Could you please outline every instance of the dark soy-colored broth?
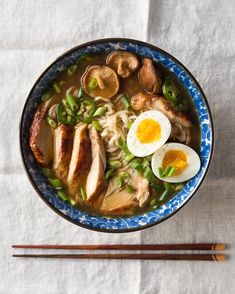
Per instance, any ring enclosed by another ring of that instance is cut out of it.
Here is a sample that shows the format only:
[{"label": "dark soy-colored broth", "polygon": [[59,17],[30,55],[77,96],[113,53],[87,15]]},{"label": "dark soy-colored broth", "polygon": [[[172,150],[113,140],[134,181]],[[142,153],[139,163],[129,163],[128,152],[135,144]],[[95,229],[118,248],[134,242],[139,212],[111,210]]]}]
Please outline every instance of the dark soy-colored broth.
[{"label": "dark soy-colored broth", "polygon": [[[59,100],[60,99],[64,98],[68,89],[76,84],[77,89],[81,87],[80,80],[86,69],[88,65],[105,65],[105,61],[108,53],[101,53],[103,54],[93,55],[87,60],[85,59],[77,64],[76,72],[72,75],[68,77],[67,71],[63,71],[56,80],[61,88],[61,93],[57,94],[53,89],[53,95],[57,95]],[[200,152],[200,130],[198,118],[197,113],[190,96],[188,92],[180,82],[174,75],[174,74],[159,64],[155,63],[156,67],[160,73],[163,80],[167,76],[171,76],[172,79],[177,86],[180,91],[182,96],[187,102],[189,106],[189,110],[187,112],[191,118],[194,124],[194,129],[192,133],[192,139],[190,145],[195,151]],[[77,204],[79,209],[87,211],[93,214],[104,215],[126,215],[141,214],[148,211],[154,209],[148,205],[142,208],[138,206],[130,209],[126,209],[122,211],[105,213],[99,210],[99,204],[102,202],[102,195],[92,202],[92,205],[88,205],[81,201]],[[141,87],[138,81],[138,73],[136,72],[127,78],[122,80],[120,84],[121,86],[119,92],[127,96],[131,97],[141,91]],[[174,191],[166,200],[161,203],[161,205],[168,201],[178,192]],[[120,107],[120,104],[117,103],[115,106],[117,111]],[[159,196],[161,195],[162,191],[159,191]],[[112,100],[115,99],[117,95],[112,98]],[[140,55],[139,57],[140,61],[141,59]],[[155,192],[155,198],[157,193]]]}]

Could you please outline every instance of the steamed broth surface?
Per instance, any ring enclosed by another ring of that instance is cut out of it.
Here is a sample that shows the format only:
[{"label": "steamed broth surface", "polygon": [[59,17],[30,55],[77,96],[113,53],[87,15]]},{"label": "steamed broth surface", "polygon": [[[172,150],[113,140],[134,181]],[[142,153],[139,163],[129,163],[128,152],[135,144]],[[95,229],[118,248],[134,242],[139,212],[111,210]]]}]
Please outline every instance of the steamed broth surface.
[{"label": "steamed broth surface", "polygon": [[[104,64],[108,53],[104,53],[92,56],[92,59],[82,61],[78,63],[77,68],[74,74],[69,77],[66,71],[64,71],[58,76],[57,81],[61,88],[61,92],[62,93],[58,94],[54,91],[53,95],[57,95],[61,99],[66,96],[66,91],[71,87],[81,88],[80,80],[86,69],[90,65]],[[160,72],[162,77],[170,76],[180,90],[182,97],[186,100],[189,105],[189,109],[187,112],[190,116],[194,124],[194,131],[192,132],[193,136],[190,145],[193,149],[199,152],[200,148],[200,132],[199,123],[195,107],[188,92],[186,90],[173,74],[160,65],[158,63],[156,66]],[[78,201],[79,209],[89,212],[96,215],[126,215],[141,214],[148,211],[153,209],[148,205],[142,208],[138,206],[134,207],[136,208],[125,209],[122,211],[105,213],[99,210],[99,207],[103,196],[103,192],[95,201],[92,201],[92,205],[88,205],[80,200],[78,196],[70,195]],[[136,72],[129,77],[125,79],[120,79],[121,81],[120,85],[121,85],[118,95],[116,95],[110,100],[113,101],[121,93],[129,97],[131,97],[141,91],[142,89],[138,81],[138,73]],[[120,102],[114,103],[115,109],[117,111],[121,109],[122,105]],[[173,192],[171,196],[161,203],[163,204],[168,201],[178,192]],[[86,181],[86,177],[83,177],[82,182],[83,187]],[[160,190],[158,195],[160,196],[162,192]],[[135,113],[138,115],[138,112]]]}]

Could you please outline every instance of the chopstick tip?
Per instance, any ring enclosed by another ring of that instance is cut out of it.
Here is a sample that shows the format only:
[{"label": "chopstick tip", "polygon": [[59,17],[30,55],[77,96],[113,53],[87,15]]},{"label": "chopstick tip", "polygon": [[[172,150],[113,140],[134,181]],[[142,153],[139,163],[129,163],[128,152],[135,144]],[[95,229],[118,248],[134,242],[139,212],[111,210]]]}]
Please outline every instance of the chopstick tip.
[{"label": "chopstick tip", "polygon": [[217,243],[216,245],[215,243],[213,250],[216,250],[221,251],[225,250],[225,244],[223,243]]}]

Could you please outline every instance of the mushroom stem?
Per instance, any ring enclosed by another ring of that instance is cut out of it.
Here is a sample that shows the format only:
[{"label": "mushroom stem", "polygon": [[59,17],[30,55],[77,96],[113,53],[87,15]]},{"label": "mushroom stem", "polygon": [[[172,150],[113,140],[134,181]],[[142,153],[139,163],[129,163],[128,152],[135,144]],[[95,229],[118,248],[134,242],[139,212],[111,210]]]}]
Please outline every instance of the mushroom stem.
[{"label": "mushroom stem", "polygon": [[96,80],[97,78],[98,85],[101,90],[105,89],[105,85],[104,81],[100,75],[97,75]]}]

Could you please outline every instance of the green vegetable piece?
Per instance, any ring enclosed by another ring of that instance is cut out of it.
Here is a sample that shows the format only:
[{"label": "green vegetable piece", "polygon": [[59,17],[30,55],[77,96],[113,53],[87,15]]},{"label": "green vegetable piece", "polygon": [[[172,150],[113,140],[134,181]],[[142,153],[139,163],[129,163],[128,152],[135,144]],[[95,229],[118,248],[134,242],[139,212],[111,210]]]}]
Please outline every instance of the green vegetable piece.
[{"label": "green vegetable piece", "polygon": [[182,188],[183,190],[184,184],[177,184],[175,187],[175,191],[180,191]]},{"label": "green vegetable piece", "polygon": [[151,180],[150,185],[154,190],[158,191],[162,190],[162,187],[154,182],[152,181]]},{"label": "green vegetable piece", "polygon": [[48,116],[47,119],[48,124],[53,128],[56,128],[57,126],[57,125],[56,121],[52,119],[52,118]]},{"label": "green vegetable piece", "polygon": [[156,205],[151,208],[156,209],[160,207],[160,205]]},{"label": "green vegetable piece", "polygon": [[49,183],[55,188],[58,189],[62,189],[64,186],[61,180],[56,178],[55,179],[51,178],[48,178]]},{"label": "green vegetable piece", "polygon": [[168,177],[170,177],[174,175],[176,171],[176,168],[175,167],[171,167],[171,168],[168,174]]},{"label": "green vegetable piece", "polygon": [[126,184],[126,189],[128,193],[133,193],[135,190],[133,186],[129,184],[127,186]]},{"label": "green vegetable piece", "polygon": [[153,207],[157,204],[157,200],[158,199],[154,198],[150,201],[149,205],[152,207]]},{"label": "green vegetable piece", "polygon": [[60,198],[64,201],[68,201],[68,197],[65,191],[63,190],[59,191],[57,193],[59,197]]},{"label": "green vegetable piece", "polygon": [[108,170],[105,174],[105,179],[107,180],[112,177],[115,173],[115,171],[116,173],[115,168],[112,168]]},{"label": "green vegetable piece", "polygon": [[120,176],[116,177],[115,184],[116,188],[118,188],[118,189],[122,187],[124,183],[122,177],[118,177]]},{"label": "green vegetable piece", "polygon": [[67,100],[66,99],[62,99],[62,102],[65,108],[69,108],[70,106]]},{"label": "green vegetable piece", "polygon": [[119,175],[123,180],[124,183],[128,183],[128,182],[130,179],[130,174],[127,172],[120,172]]},{"label": "green vegetable piece", "polygon": [[93,120],[92,123],[92,124],[95,128],[96,130],[100,132],[101,130],[102,132],[102,128],[100,124],[97,120]]},{"label": "green vegetable piece", "polygon": [[45,177],[53,177],[53,173],[51,169],[47,168],[41,168],[42,172]]},{"label": "green vegetable piece", "polygon": [[90,123],[93,119],[93,115],[95,112],[97,108],[97,106],[94,100],[90,98],[86,97],[80,99],[80,108],[77,117],[77,121],[81,121],[85,123]]},{"label": "green vegetable piece", "polygon": [[78,203],[72,198],[70,198],[69,201],[72,206],[74,206]]},{"label": "green vegetable piece", "polygon": [[88,86],[91,91],[96,89],[98,85],[98,82],[96,78],[93,78],[89,81]]},{"label": "green vegetable piece", "polygon": [[73,111],[77,111],[78,110],[78,106],[74,97],[69,93],[70,94],[67,94],[66,98],[68,103],[70,107]]},{"label": "green vegetable piece", "polygon": [[70,116],[74,116],[74,112],[69,108],[65,108],[66,113]]},{"label": "green vegetable piece", "polygon": [[41,99],[41,101],[44,101],[42,102],[49,100],[51,96],[50,92],[48,91],[45,93],[44,94]]},{"label": "green vegetable piece", "polygon": [[170,193],[169,191],[171,190],[165,190],[162,194],[159,199],[160,202],[162,202],[166,200]]},{"label": "green vegetable piece", "polygon": [[75,117],[70,116],[66,116],[67,112],[66,114],[65,108],[63,104],[64,103],[61,103],[57,106],[56,111],[57,117],[57,121],[61,123],[62,124],[68,125],[72,125],[76,123],[76,121]]},{"label": "green vegetable piece", "polygon": [[164,171],[163,174],[162,178],[163,177],[169,176],[168,175],[171,169],[171,166],[167,166]]},{"label": "green vegetable piece", "polygon": [[132,121],[129,121],[127,125],[127,126],[128,131],[131,127],[133,123]]},{"label": "green vegetable piece", "polygon": [[158,167],[159,176],[162,178],[163,176],[163,172],[162,167]]},{"label": "green vegetable piece", "polygon": [[134,158],[131,162],[131,167],[134,169],[138,170],[142,170],[141,159],[139,158]]},{"label": "green vegetable piece", "polygon": [[75,64],[73,65],[71,65],[67,70],[68,75],[71,76],[74,74],[77,68],[77,65]]},{"label": "green vegetable piece", "polygon": [[81,86],[78,92],[78,98],[80,98],[84,96],[84,90],[82,88]]},{"label": "green vegetable piece", "polygon": [[165,78],[162,88],[163,95],[170,101],[173,103],[177,103],[180,93],[174,82],[172,80],[169,76]]},{"label": "green vegetable piece", "polygon": [[128,148],[125,140],[124,140],[120,137],[118,140],[119,147],[127,154],[131,154],[131,153]]},{"label": "green vegetable piece", "polygon": [[107,110],[108,109],[104,106],[102,107],[97,108],[97,109],[93,115],[94,116],[100,116],[104,115],[104,114]]},{"label": "green vegetable piece", "polygon": [[147,166],[144,171],[144,177],[149,181],[151,181],[153,179],[154,175],[151,168],[148,166]]},{"label": "green vegetable piece", "polygon": [[114,160],[115,161],[110,161],[109,164],[109,166],[114,168],[118,168],[122,167],[122,163],[120,161]]},{"label": "green vegetable piece", "polygon": [[124,158],[124,160],[129,161],[130,161],[136,157],[134,155],[130,153],[131,154],[127,154]]},{"label": "green vegetable piece", "polygon": [[82,186],[80,189],[80,195],[82,200],[85,201],[87,197],[86,192],[86,191]]},{"label": "green vegetable piece", "polygon": [[171,185],[167,182],[164,181],[163,184],[165,188],[165,190],[170,190],[171,189]]},{"label": "green vegetable piece", "polygon": [[124,96],[123,96],[121,100],[123,105],[126,110],[131,110],[131,104],[130,99]]},{"label": "green vegetable piece", "polygon": [[58,95],[59,94],[61,93],[61,89],[58,83],[56,82],[55,81],[52,85]]}]

